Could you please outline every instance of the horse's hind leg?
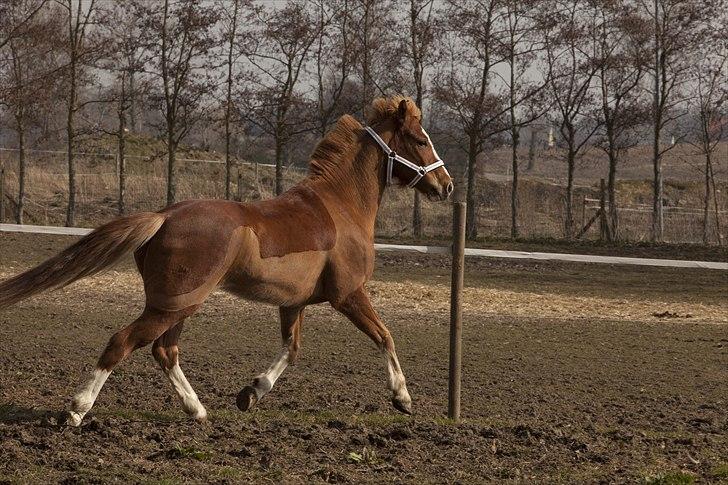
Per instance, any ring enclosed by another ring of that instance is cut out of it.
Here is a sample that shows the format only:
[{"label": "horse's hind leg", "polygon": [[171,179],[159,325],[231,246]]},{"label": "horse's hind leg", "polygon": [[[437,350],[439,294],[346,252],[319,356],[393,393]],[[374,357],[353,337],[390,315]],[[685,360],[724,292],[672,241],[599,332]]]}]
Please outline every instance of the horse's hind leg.
[{"label": "horse's hind leg", "polygon": [[152,352],[154,357],[171,383],[181,402],[185,412],[199,422],[205,422],[207,414],[206,410],[200,402],[195,392],[192,388],[181,369],[178,361],[179,351],[177,343],[183,328],[183,322],[180,322],[165,332],[162,336],[155,340],[152,348]]},{"label": "horse's hind leg", "polygon": [[179,311],[164,311],[147,308],[137,320],[112,336],[98,361],[97,366],[90,380],[87,381],[73,397],[67,423],[73,426],[79,426],[84,416],[92,407],[101,389],[114,367],[133,351],[153,342],[173,326],[197,310],[198,304]]},{"label": "horse's hind leg", "polygon": [[276,381],[288,365],[295,362],[300,346],[300,329],[303,319],[303,313],[304,307],[279,307],[281,326],[281,331],[283,347],[278,356],[265,373],[259,375],[253,379],[252,386],[246,386],[238,393],[236,403],[239,409],[246,411],[250,409],[265,395],[271,390]]}]

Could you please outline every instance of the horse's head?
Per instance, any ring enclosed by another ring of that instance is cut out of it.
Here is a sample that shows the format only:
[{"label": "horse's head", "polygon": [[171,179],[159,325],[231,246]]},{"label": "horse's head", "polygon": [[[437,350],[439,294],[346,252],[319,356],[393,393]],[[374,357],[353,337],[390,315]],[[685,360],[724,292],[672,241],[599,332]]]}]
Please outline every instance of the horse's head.
[{"label": "horse's head", "polygon": [[415,188],[432,200],[447,200],[453,191],[453,181],[436,151],[430,138],[421,125],[421,112],[411,99],[402,97],[375,100],[372,106],[373,113],[370,117],[370,123],[378,121],[382,122],[389,121],[393,126],[392,138],[387,145],[383,140],[375,138],[385,152],[389,147],[388,165],[385,169],[387,179],[396,178],[400,184]]}]

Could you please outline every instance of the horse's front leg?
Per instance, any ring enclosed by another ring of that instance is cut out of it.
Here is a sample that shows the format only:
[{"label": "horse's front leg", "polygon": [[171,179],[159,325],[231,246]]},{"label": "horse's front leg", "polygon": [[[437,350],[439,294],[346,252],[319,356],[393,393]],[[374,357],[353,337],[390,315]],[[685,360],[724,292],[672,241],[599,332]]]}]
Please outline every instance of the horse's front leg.
[{"label": "horse's front leg", "polygon": [[254,378],[251,386],[246,386],[239,392],[236,402],[239,409],[246,411],[250,409],[265,395],[270,391],[277,380],[288,365],[294,363],[300,346],[300,329],[303,319],[303,313],[304,307],[280,307],[281,333],[283,346],[276,359],[265,372]]},{"label": "horse's front leg", "polygon": [[347,296],[343,301],[332,304],[335,308],[350,319],[355,325],[375,342],[381,351],[385,359],[387,369],[388,385],[392,393],[392,403],[397,410],[407,414],[412,414],[411,398],[406,386],[405,376],[402,371],[396,354],[394,341],[389,331],[376,313],[371,304],[369,297],[362,287]]}]

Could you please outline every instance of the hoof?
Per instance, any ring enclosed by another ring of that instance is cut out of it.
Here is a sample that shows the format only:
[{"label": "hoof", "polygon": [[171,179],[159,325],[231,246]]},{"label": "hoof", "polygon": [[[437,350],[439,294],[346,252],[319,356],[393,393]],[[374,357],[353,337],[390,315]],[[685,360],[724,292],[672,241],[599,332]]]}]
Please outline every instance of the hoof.
[{"label": "hoof", "polygon": [[69,411],[66,418],[65,424],[69,426],[76,427],[80,426],[82,422],[83,416],[84,415],[73,411]]},{"label": "hoof", "polygon": [[195,422],[203,425],[208,424],[207,413],[203,408],[203,411],[200,413],[194,416],[192,416]]},{"label": "hoof", "polygon": [[197,417],[195,417],[193,418],[195,423],[202,426],[205,426],[209,424],[209,422],[206,415],[205,416]]},{"label": "hoof", "polygon": [[257,397],[255,388],[249,386],[245,386],[239,393],[236,400],[236,404],[238,408],[242,411],[247,411],[254,407],[257,402]]},{"label": "hoof", "polygon": [[411,402],[406,402],[393,398],[392,400],[392,404],[394,408],[403,413],[408,415],[412,415],[412,406]]}]

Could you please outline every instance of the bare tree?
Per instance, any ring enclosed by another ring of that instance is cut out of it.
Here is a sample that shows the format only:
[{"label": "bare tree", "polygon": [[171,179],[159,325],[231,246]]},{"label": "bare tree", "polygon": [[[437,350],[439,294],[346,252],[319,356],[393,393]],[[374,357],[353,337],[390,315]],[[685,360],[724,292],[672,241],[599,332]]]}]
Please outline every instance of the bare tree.
[{"label": "bare tree", "polygon": [[[410,62],[412,69],[412,77],[415,94],[415,103],[424,111],[424,98],[427,87],[424,80],[425,71],[436,63],[437,59],[436,41],[438,31],[436,25],[441,20],[434,8],[435,4],[434,0],[410,0],[409,4],[408,29],[404,30],[407,34],[406,38],[402,39],[402,44],[408,46],[404,51],[404,55]],[[414,199],[412,220],[413,236],[417,238],[422,237],[422,226],[421,203],[419,191],[414,191]]]},{"label": "bare tree", "polygon": [[543,78],[537,82],[528,79],[529,68],[536,62],[539,52],[543,50],[543,42],[538,34],[535,16],[537,1],[507,0],[505,4],[505,13],[503,21],[505,25],[505,33],[500,40],[508,75],[504,82],[507,87],[508,129],[511,140],[511,169],[512,173],[511,196],[511,238],[519,237],[518,222],[518,202],[519,158],[518,153],[522,128],[532,123],[546,112],[546,104],[542,95],[549,82],[551,73],[547,70]]},{"label": "bare tree", "polygon": [[225,196],[227,200],[231,198],[232,169],[231,148],[231,144],[233,120],[232,118],[234,110],[233,101],[233,90],[235,78],[234,73],[234,66],[240,55],[238,44],[239,16],[241,4],[241,0],[232,0],[232,10],[228,8],[227,2],[222,3],[219,9],[222,13],[222,26],[223,30],[222,35],[225,41],[226,49],[225,68],[226,66],[224,127],[225,133],[225,164],[226,168],[225,179]]},{"label": "bare tree", "polygon": [[[52,88],[57,76],[59,66],[54,52],[58,41],[61,25],[51,12],[39,12],[35,9],[37,2],[26,0],[10,3],[7,7],[13,7],[2,12],[7,16],[5,20],[11,25],[18,25],[13,30],[13,35],[7,39],[4,49],[0,46],[0,85],[0,104],[10,112],[12,121],[11,125],[16,134],[18,155],[18,193],[16,209],[16,222],[21,225],[24,220],[26,177],[26,157],[27,141],[32,122],[36,122],[40,116],[41,107],[49,96],[56,94]],[[35,12],[31,19],[25,19],[29,11]]]},{"label": "bare tree", "polygon": [[346,88],[352,74],[354,55],[354,28],[351,17],[351,5],[354,0],[318,0],[317,8],[318,12],[318,36],[314,46],[313,54],[315,61],[315,72],[317,112],[316,129],[317,134],[322,137],[337,117],[346,112],[347,107],[344,98],[347,94]]},{"label": "bare tree", "polygon": [[653,138],[653,218],[652,237],[654,241],[662,241],[664,228],[662,159],[664,154],[675,145],[661,143],[663,130],[686,113],[678,107],[683,104],[683,89],[691,62],[701,39],[707,38],[708,19],[715,16],[726,3],[721,0],[639,0],[642,11],[653,26],[652,32],[653,40],[651,47],[653,61],[650,67],[654,81],[652,93],[653,99],[652,127]]},{"label": "bare tree", "polygon": [[600,68],[600,62],[594,62],[593,51],[589,47],[590,30],[594,27],[591,7],[581,0],[553,0],[544,5],[543,16],[544,35],[548,68],[551,73],[549,83],[554,109],[554,118],[566,147],[567,183],[565,196],[564,234],[567,239],[574,236],[573,200],[574,188],[574,175],[577,161],[587,147],[590,140],[599,127],[599,123],[592,119],[591,112],[594,99],[591,92],[593,81]]},{"label": "bare tree", "polygon": [[106,53],[99,66],[113,74],[115,81],[110,87],[106,95],[108,101],[116,106],[117,128],[111,131],[101,128],[105,132],[117,138],[118,214],[124,214],[126,210],[126,143],[128,131],[136,129],[137,117],[136,106],[140,97],[149,90],[149,80],[141,77],[149,60],[151,39],[149,33],[138,26],[138,18],[143,17],[147,9],[137,0],[123,0],[100,9],[100,24],[105,34]]},{"label": "bare tree", "polygon": [[693,136],[687,139],[689,143],[695,147],[704,159],[704,173],[705,187],[703,203],[703,244],[710,243],[709,218],[711,194],[714,202],[716,232],[719,246],[722,242],[715,178],[715,155],[721,141],[725,141],[728,130],[728,86],[725,81],[725,72],[728,67],[728,50],[724,40],[716,39],[716,42],[706,47],[703,59],[695,64],[691,70],[693,77],[691,90],[692,94],[690,103],[697,117],[697,122],[693,131]]},{"label": "bare tree", "polygon": [[304,101],[299,90],[306,63],[311,59],[310,52],[313,44],[319,37],[320,27],[310,9],[310,2],[302,0],[291,0],[281,7],[272,9],[258,4],[246,4],[247,29],[242,49],[250,67],[247,91],[243,96],[247,104],[241,111],[241,117],[253,124],[273,138],[275,145],[275,162],[276,168],[275,195],[283,193],[283,166],[287,146],[293,136],[310,131],[313,119],[303,119],[297,115],[307,110],[296,110]]},{"label": "bare tree", "polygon": [[503,113],[502,102],[492,91],[492,69],[504,59],[497,48],[497,38],[504,34],[499,28],[503,14],[502,0],[470,0],[465,2],[450,0],[447,4],[445,16],[448,28],[452,34],[445,40],[449,65],[444,65],[435,85],[435,98],[440,105],[447,109],[447,113],[441,113],[442,117],[451,117],[454,124],[465,136],[455,138],[467,155],[467,181],[466,198],[467,202],[466,235],[469,240],[477,238],[477,164],[479,155],[483,152],[486,142],[495,132],[502,131],[505,127],[495,125]]},{"label": "bare tree", "polygon": [[597,74],[600,96],[600,113],[603,135],[597,137],[596,144],[606,153],[608,160],[608,180],[607,184],[608,210],[606,233],[607,240],[617,239],[619,234],[618,213],[618,205],[616,195],[616,178],[619,161],[626,150],[638,144],[640,140],[639,128],[648,120],[648,112],[641,95],[640,83],[643,78],[646,52],[643,46],[648,40],[649,26],[637,16],[626,1],[595,0],[598,25],[592,30],[595,58],[593,62],[600,66]]},{"label": "bare tree", "polygon": [[90,28],[97,12],[96,0],[90,0],[86,3],[82,0],[55,0],[65,11],[67,23],[67,34],[64,47],[67,62],[66,89],[66,131],[69,196],[66,217],[66,226],[75,226],[76,194],[76,162],[75,157],[76,127],[76,116],[86,103],[79,103],[79,85],[86,83],[84,68],[93,62],[93,56],[99,52],[96,48],[88,39]]},{"label": "bare tree", "polygon": [[217,23],[217,11],[212,6],[192,0],[165,0],[161,11],[150,11],[148,15],[152,30],[159,35],[159,40],[154,46],[154,55],[159,63],[158,75],[161,83],[161,94],[156,96],[157,103],[163,115],[164,121],[161,127],[164,134],[167,147],[167,205],[176,202],[176,154],[181,142],[199,122],[207,116],[206,97],[214,90],[209,55],[216,42],[213,26]]},{"label": "bare tree", "polygon": [[50,0],[4,0],[0,5],[0,50],[4,47],[13,39],[26,35],[26,28],[36,15],[40,13]]},{"label": "bare tree", "polygon": [[394,27],[397,23],[394,13],[398,4],[392,0],[352,0],[350,10],[351,22],[357,27],[354,31],[355,37],[355,62],[361,85],[360,94],[359,111],[363,112],[375,96],[400,91],[405,83],[402,74],[401,52]]}]

